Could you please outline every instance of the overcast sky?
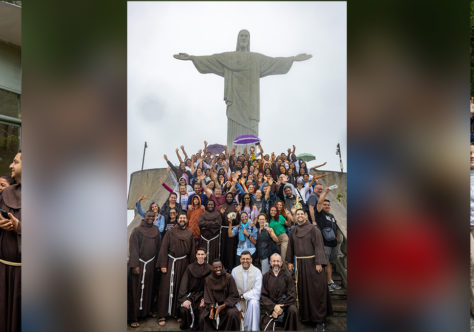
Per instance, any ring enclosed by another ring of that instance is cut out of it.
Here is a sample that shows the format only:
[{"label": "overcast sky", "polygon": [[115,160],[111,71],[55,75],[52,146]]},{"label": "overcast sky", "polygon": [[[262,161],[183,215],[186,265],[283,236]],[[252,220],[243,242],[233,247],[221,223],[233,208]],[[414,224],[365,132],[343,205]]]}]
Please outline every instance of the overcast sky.
[{"label": "overcast sky", "polygon": [[268,76],[260,80],[260,117],[259,134],[265,152],[282,152],[292,145],[296,144],[296,154],[304,152],[314,154],[317,158],[309,166],[327,161],[324,169],[340,171],[339,158],[335,153],[337,143],[341,144],[344,171],[347,170],[346,157],[346,2],[135,2],[128,3],[128,180],[131,173],[141,169],[144,140],[148,143],[144,165],[144,169],[166,167],[163,157],[165,153],[172,162],[177,163],[175,148],[183,144],[190,155],[203,147],[203,142],[226,144],[227,128],[226,108],[223,100],[224,78],[211,74],[200,74],[190,61],[180,61],[173,58],[173,54],[183,52],[192,55],[207,55],[235,50],[238,32],[243,28],[250,31],[250,50],[273,57],[292,56],[302,53],[312,54],[313,58],[307,61],[294,63],[288,74]]}]

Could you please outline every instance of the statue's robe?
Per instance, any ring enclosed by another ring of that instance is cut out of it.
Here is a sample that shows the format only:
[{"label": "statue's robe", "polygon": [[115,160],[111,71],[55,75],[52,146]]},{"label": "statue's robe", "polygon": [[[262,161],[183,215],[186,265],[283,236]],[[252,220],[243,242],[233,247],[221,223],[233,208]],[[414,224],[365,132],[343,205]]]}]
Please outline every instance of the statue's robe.
[{"label": "statue's robe", "polygon": [[260,111],[259,107],[260,101],[260,78],[270,75],[286,74],[290,69],[294,61],[294,57],[269,57],[259,53],[240,51],[235,51],[216,54],[208,56],[192,56],[191,59],[196,68],[202,74],[211,73],[224,77],[224,100],[227,106],[228,129],[227,142],[227,146],[232,146],[234,139],[240,135],[249,134],[258,136],[258,124],[260,120]]}]

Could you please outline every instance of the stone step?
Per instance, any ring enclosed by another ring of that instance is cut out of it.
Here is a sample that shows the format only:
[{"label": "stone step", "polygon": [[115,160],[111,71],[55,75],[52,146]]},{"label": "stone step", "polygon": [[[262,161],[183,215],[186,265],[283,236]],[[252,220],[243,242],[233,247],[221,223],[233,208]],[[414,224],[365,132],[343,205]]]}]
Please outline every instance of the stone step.
[{"label": "stone step", "polygon": [[347,320],[345,316],[343,317],[331,316],[327,318],[326,327],[326,331],[346,331],[347,329]]},{"label": "stone step", "polygon": [[344,288],[342,288],[338,290],[333,290],[333,291],[329,293],[332,295],[338,295],[342,296],[343,294],[344,296],[348,293],[346,293],[346,289]]},{"label": "stone step", "polygon": [[347,299],[348,298],[344,295],[332,295],[331,293],[331,300],[333,301],[338,300],[342,300],[346,301]]},{"label": "stone step", "polygon": [[[347,319],[345,311],[338,310],[345,306],[341,303],[346,301],[333,301],[333,315],[329,317],[328,316],[326,328],[329,331],[343,331],[347,329]],[[140,327],[136,328],[127,327],[127,331],[179,331],[179,325],[175,319],[168,319],[165,326],[162,327],[157,324],[157,318],[149,318],[140,322]],[[314,329],[307,325],[301,324],[301,330],[312,330]]]},{"label": "stone step", "polygon": [[[136,328],[132,328],[128,325],[127,331],[179,331],[179,325],[175,319],[168,319],[166,325],[162,327],[158,325],[156,318],[149,318],[145,320],[140,322],[140,327]],[[334,312],[332,316],[328,317],[327,320],[326,329],[329,331],[345,331],[347,328],[346,315],[338,312]],[[308,325],[301,324],[300,327],[301,330],[313,330],[315,329]]]},{"label": "stone step", "polygon": [[335,312],[347,312],[347,301],[345,300],[334,300],[333,302],[332,300],[332,305],[334,313]]},{"label": "stone step", "polygon": [[331,317],[343,318],[344,316],[344,318],[347,317],[347,313],[345,312],[333,312],[333,315]]},{"label": "stone step", "polygon": [[165,326],[159,326],[157,322],[157,318],[147,318],[146,320],[140,321],[140,327],[136,328],[131,328],[129,324],[126,331],[179,331],[179,325],[176,320],[177,319],[168,319]]}]

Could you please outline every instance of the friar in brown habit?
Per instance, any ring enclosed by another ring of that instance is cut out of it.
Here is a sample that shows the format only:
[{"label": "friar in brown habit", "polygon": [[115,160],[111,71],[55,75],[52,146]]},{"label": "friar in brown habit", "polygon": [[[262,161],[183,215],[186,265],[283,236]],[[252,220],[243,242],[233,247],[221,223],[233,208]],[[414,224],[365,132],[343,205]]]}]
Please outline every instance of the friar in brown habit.
[{"label": "friar in brown habit", "polygon": [[286,330],[298,330],[298,311],[296,305],[296,295],[294,282],[291,276],[288,272],[282,270],[282,261],[281,257],[278,253],[274,253],[270,258],[271,269],[263,276],[261,294],[261,304],[262,320],[260,326],[263,331]]},{"label": "friar in brown habit", "polygon": [[198,223],[200,231],[200,242],[199,246],[202,248],[205,248],[207,257],[206,260],[207,263],[214,261],[214,259],[219,258],[220,235],[220,231],[222,223],[221,216],[219,212],[215,211],[215,202],[212,200],[208,200],[205,211],[200,215]]},{"label": "friar in brown habit", "polygon": [[200,325],[204,331],[215,330],[219,330],[236,331],[240,330],[241,320],[240,312],[235,306],[240,299],[237,287],[232,275],[228,273],[223,269],[222,263],[219,259],[215,259],[212,264],[213,272],[205,279],[204,294],[204,301],[205,307],[200,316]]},{"label": "friar in brown habit", "polygon": [[0,193],[0,208],[8,213],[8,217],[0,216],[0,318],[0,331],[11,332],[21,331],[21,221],[21,151],[15,155],[13,162],[10,165],[11,175],[16,183],[7,187]]},{"label": "friar in brown habit", "polygon": [[316,324],[317,329],[324,329],[324,324],[327,316],[333,313],[328,290],[326,273],[322,270],[327,264],[327,260],[324,251],[322,236],[318,228],[307,221],[307,217],[302,209],[296,210],[296,220],[297,224],[291,233],[286,257],[290,271],[295,270],[295,275],[297,294],[297,303],[300,315],[300,318],[303,323]]},{"label": "friar in brown habit", "polygon": [[166,321],[165,316],[177,317],[179,312],[178,307],[178,293],[182,277],[191,260],[194,259],[195,251],[193,232],[187,226],[187,217],[185,212],[180,212],[178,216],[177,226],[167,231],[163,239],[158,260],[158,265],[161,269],[162,274],[160,284],[158,302],[158,315],[159,319],[158,324],[163,327]]},{"label": "friar in brown habit", "polygon": [[212,272],[212,266],[206,263],[206,251],[202,248],[198,248],[196,254],[196,261],[188,266],[182,278],[180,287],[178,300],[180,307],[180,315],[182,320],[180,328],[184,330],[188,329],[195,330],[203,330],[203,327],[199,325],[199,318],[201,313],[204,308],[204,288],[205,278]]},{"label": "friar in brown habit", "polygon": [[151,315],[156,310],[152,310],[152,297],[153,291],[155,270],[157,266],[157,260],[161,242],[159,228],[153,224],[155,217],[154,212],[150,211],[146,213],[140,225],[135,228],[130,235],[129,246],[130,255],[128,265],[129,269],[128,278],[128,320],[133,328],[139,326],[138,320]]},{"label": "friar in brown habit", "polygon": [[220,257],[222,261],[224,268],[227,272],[230,272],[236,264],[235,259],[238,241],[238,237],[228,238],[228,219],[227,215],[230,213],[236,213],[236,218],[233,219],[233,226],[236,226],[240,224],[240,218],[238,213],[234,204],[234,195],[228,191],[225,196],[225,203],[220,207],[220,211],[222,219],[222,223],[220,237],[221,237],[220,252]]}]

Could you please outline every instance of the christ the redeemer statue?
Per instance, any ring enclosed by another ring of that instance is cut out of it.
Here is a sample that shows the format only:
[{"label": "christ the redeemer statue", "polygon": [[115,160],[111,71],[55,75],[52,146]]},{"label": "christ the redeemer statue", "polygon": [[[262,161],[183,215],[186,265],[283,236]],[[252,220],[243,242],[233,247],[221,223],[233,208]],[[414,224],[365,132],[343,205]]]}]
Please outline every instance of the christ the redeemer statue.
[{"label": "christ the redeemer statue", "polygon": [[191,60],[199,72],[203,74],[212,73],[224,77],[225,81],[224,88],[224,100],[227,106],[227,116],[228,120],[227,133],[227,147],[231,147],[235,138],[241,135],[250,134],[258,136],[258,126],[260,118],[259,102],[260,98],[259,89],[259,84],[260,78],[270,75],[285,74],[289,71],[294,61],[305,61],[313,56],[306,54],[301,54],[291,57],[270,57],[254,52],[250,52],[250,33],[246,30],[241,30],[238,35],[236,51],[216,54],[208,56],[192,56],[185,53],[180,53],[173,56],[180,60]]}]

